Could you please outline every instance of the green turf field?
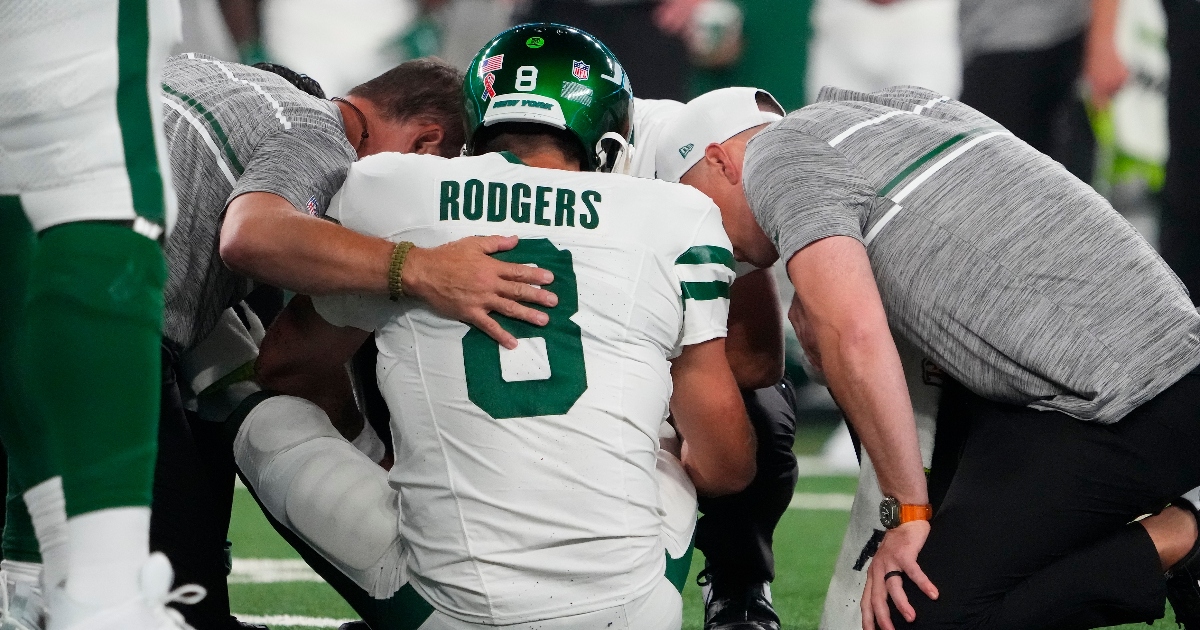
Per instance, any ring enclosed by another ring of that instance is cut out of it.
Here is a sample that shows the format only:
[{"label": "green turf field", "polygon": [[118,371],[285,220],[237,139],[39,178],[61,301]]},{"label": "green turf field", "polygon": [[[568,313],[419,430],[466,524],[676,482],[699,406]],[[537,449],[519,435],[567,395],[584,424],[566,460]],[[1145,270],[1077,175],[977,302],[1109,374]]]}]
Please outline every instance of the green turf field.
[{"label": "green turf field", "polygon": [[[239,487],[236,496],[230,537],[234,542],[235,570],[230,587],[233,611],[241,617],[258,616],[274,630],[306,630],[323,627],[337,628],[336,621],[356,618],[353,612],[330,587],[304,568],[296,553],[273,531],[246,490]],[[787,630],[815,630],[819,621],[824,596],[848,517],[848,511],[841,509],[791,509],[785,515],[776,532],[777,579],[773,586],[774,601]],[[850,477],[803,477],[797,488],[797,493],[853,495],[856,480]],[[695,575],[704,564],[698,552],[693,562],[691,582],[685,591],[685,630],[699,630],[702,625],[700,590],[694,583]],[[819,447],[823,429],[802,429],[797,451],[810,453]],[[1156,623],[1152,628],[1164,630],[1177,628],[1168,609],[1167,618]],[[1129,625],[1121,628],[1146,630],[1147,625]],[[284,615],[297,617],[289,620]]]}]

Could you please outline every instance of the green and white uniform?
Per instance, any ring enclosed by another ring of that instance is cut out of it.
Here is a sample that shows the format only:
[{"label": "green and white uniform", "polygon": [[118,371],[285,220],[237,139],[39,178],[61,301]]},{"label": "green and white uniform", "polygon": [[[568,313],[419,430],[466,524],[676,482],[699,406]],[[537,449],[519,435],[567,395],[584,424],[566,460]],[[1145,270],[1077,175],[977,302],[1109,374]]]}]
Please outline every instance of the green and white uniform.
[{"label": "green and white uniform", "polygon": [[[116,536],[144,555],[157,426],[164,265],[159,243],[174,221],[175,199],[166,165],[158,87],[163,61],[179,36],[179,8],[174,0],[4,0],[0,2],[0,220],[0,267],[6,269],[0,305],[0,370],[6,375],[0,388],[0,433],[9,456],[10,490],[4,554],[8,560],[38,561],[39,545],[21,496],[33,486],[42,489],[28,500],[34,509],[49,583],[55,583],[65,571],[65,518],[121,508],[125,537]],[[113,573],[112,583],[124,583],[127,576]]]},{"label": "green and white uniform", "polygon": [[[515,234],[522,238],[518,248],[495,257],[547,268],[556,275],[548,289],[560,297],[544,329],[498,317],[521,342],[516,350],[504,350],[480,331],[438,315],[416,300],[391,301],[363,296],[332,296],[313,299],[318,312],[332,324],[377,331],[380,387],[392,413],[397,463],[389,481],[400,492],[399,529],[393,545],[363,532],[379,548],[403,555],[403,569],[394,570],[385,558],[373,563],[333,551],[320,529],[297,522],[287,524],[378,599],[395,593],[404,579],[441,614],[473,624],[511,624],[614,612],[650,598],[667,601],[662,623],[636,627],[679,627],[679,594],[664,598],[664,547],[658,435],[671,395],[670,360],[685,346],[725,336],[733,260],[717,207],[706,197],[684,186],[616,175],[530,168],[497,154],[451,159],[386,153],[357,162],[327,214],[353,230],[430,247],[471,235]],[[279,520],[305,518],[287,474],[300,478],[306,465],[288,463],[288,451],[310,448],[292,438],[270,437],[253,426],[260,405],[245,422],[234,447],[238,462],[269,511]],[[381,573],[395,576],[391,585],[378,583]],[[346,518],[355,529],[365,519]]]},{"label": "green and white uniform", "polygon": [[[480,332],[441,317],[420,305],[362,298],[318,298],[317,310],[332,323],[378,331],[381,388],[395,419],[399,462],[391,477],[402,497],[402,527],[415,587],[437,607],[464,619],[487,623],[511,623],[598,610],[645,594],[662,578],[664,558],[655,474],[659,424],[666,415],[670,392],[669,360],[684,346],[725,336],[732,260],[717,208],[707,198],[687,188],[617,176],[532,169],[495,155],[451,160],[384,154],[356,165],[329,213],[350,229],[429,247],[473,234],[517,233],[523,244],[499,258],[546,267],[557,275],[549,288],[561,298],[544,329],[507,321],[505,326],[523,340],[515,351],[504,351]],[[412,212],[379,212],[402,194],[411,201]]]},{"label": "green and white uniform", "polygon": [[174,1],[64,0],[60,1],[0,0],[0,121],[0,195],[18,196],[35,232],[67,222],[102,220],[133,220],[140,216],[153,225],[139,223],[137,229],[156,240],[171,224],[176,207],[168,173],[158,165],[167,163],[158,94],[159,79],[166,56],[179,37],[179,7]]}]

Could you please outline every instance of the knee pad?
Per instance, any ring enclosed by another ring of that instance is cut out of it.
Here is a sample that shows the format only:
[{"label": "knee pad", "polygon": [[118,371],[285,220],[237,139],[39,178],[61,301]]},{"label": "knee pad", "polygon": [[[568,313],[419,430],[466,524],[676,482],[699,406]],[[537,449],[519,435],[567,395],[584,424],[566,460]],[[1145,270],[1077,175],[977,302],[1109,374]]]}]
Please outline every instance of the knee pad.
[{"label": "knee pad", "polygon": [[374,598],[390,597],[403,582],[401,540],[399,534],[398,493],[387,484],[387,473],[338,434],[323,411],[310,401],[290,396],[276,396],[260,402],[245,418],[234,441],[235,460],[266,509],[280,522],[290,529]]}]

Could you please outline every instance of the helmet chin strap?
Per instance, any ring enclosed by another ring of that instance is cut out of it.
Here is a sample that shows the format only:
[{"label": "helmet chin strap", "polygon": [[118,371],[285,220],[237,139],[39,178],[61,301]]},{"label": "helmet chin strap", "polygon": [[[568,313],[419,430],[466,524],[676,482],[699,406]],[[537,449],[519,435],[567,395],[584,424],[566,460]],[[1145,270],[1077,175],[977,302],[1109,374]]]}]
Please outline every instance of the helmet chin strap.
[{"label": "helmet chin strap", "polygon": [[[614,132],[606,132],[597,143],[595,149],[600,165],[599,171],[623,174],[628,174],[632,164],[632,148],[623,136]],[[607,148],[611,147],[613,142],[619,145],[614,152],[610,154]]]}]

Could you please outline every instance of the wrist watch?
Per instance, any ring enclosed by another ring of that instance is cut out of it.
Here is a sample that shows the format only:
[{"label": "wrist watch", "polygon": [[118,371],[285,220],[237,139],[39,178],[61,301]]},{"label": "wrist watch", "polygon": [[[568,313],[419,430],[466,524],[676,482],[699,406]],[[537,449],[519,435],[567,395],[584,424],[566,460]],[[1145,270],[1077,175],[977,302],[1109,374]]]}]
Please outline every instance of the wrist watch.
[{"label": "wrist watch", "polygon": [[932,516],[932,507],[928,504],[921,505],[915,504],[902,504],[895,497],[885,496],[880,504],[880,519],[883,526],[887,529],[893,529],[905,523],[920,520],[930,520]]}]

